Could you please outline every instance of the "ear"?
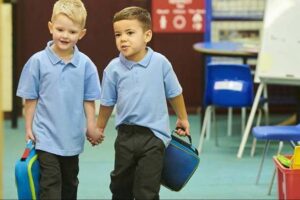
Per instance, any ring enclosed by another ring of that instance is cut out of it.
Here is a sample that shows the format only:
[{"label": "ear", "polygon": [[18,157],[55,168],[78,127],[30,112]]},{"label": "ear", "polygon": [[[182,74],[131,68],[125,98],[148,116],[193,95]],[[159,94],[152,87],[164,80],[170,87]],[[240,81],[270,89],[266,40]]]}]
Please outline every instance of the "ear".
[{"label": "ear", "polygon": [[152,37],[152,30],[148,29],[150,30],[148,30],[144,33],[145,37],[145,42],[147,43],[151,41]]},{"label": "ear", "polygon": [[87,29],[82,29],[79,36],[79,41],[81,39],[86,35]]},{"label": "ear", "polygon": [[53,25],[51,21],[48,22],[48,28],[51,35],[53,32]]}]

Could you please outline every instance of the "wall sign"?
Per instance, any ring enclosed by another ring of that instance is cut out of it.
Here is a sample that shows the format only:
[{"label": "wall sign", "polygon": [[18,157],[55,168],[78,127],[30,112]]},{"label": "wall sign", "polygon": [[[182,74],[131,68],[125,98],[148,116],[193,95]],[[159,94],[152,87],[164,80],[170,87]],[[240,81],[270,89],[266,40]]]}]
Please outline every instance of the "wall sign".
[{"label": "wall sign", "polygon": [[152,14],[153,32],[164,32],[168,33],[177,32],[186,32],[191,33],[196,32],[203,33],[205,30],[205,0],[152,0]]}]

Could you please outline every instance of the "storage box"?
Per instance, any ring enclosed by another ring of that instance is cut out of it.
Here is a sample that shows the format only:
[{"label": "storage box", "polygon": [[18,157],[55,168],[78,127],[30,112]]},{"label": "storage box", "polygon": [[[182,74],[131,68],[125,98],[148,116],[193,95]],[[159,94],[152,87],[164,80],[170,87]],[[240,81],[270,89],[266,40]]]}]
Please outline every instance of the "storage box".
[{"label": "storage box", "polygon": [[[277,180],[278,188],[278,198],[281,199],[300,199],[300,191],[299,187],[300,183],[300,169],[290,169],[285,167],[279,162],[275,156],[274,155],[273,160],[276,166],[277,175],[278,181]],[[285,157],[291,158],[291,154]]]}]

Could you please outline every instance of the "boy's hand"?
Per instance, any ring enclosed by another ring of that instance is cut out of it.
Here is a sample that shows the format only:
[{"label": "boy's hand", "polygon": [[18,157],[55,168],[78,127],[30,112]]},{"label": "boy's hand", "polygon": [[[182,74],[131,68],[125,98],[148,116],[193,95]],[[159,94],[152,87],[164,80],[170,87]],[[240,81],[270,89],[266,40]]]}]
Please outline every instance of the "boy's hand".
[{"label": "boy's hand", "polygon": [[188,120],[182,120],[178,119],[176,123],[176,132],[179,136],[183,136],[190,135],[190,126]]},{"label": "boy's hand", "polygon": [[88,129],[86,134],[87,138],[88,141],[94,146],[100,144],[104,139],[104,129],[98,128],[94,128],[96,129],[90,130]]},{"label": "boy's hand", "polygon": [[26,131],[25,138],[26,143],[28,140],[33,140],[31,141],[35,142],[35,138],[33,133],[31,132],[33,131]]}]

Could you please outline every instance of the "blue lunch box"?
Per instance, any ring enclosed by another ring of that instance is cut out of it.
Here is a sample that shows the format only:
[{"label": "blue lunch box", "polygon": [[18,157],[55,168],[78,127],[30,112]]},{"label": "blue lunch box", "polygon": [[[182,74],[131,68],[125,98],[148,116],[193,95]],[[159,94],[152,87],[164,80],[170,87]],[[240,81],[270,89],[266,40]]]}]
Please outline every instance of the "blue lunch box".
[{"label": "blue lunch box", "polygon": [[17,189],[18,195],[18,199],[34,199],[32,200],[38,199],[39,195],[39,184],[40,172],[39,163],[37,159],[37,155],[33,143],[30,139],[27,144],[21,159],[17,160],[16,164],[15,165],[15,178]]},{"label": "blue lunch box", "polygon": [[190,143],[186,142],[180,138],[176,137],[177,136],[172,135],[172,139],[165,151],[165,155],[164,160],[162,174],[161,184],[166,187],[174,191],[178,191],[182,189],[193,175],[199,164],[200,160],[197,149],[192,145],[192,141],[191,136],[188,136]]}]

